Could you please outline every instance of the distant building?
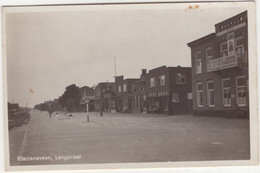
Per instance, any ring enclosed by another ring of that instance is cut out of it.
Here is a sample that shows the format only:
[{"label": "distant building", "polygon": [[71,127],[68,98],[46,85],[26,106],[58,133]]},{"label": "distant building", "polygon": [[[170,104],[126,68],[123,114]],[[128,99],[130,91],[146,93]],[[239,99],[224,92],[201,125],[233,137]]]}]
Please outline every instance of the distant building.
[{"label": "distant building", "polygon": [[146,81],[146,76],[147,74],[146,69],[142,69],[142,74],[140,75],[140,79],[133,83],[133,93],[132,104],[133,112],[142,113],[147,113],[147,98]]},{"label": "distant building", "polygon": [[[108,98],[110,94],[108,93],[113,90],[111,90],[114,84],[114,82],[100,82],[102,83],[98,83],[94,90],[94,100],[95,110],[98,111],[102,110],[103,111],[107,111],[112,109],[112,105],[111,100],[113,98]],[[112,97],[112,92],[111,95]]]},{"label": "distant building", "polygon": [[8,102],[8,111],[13,110],[18,110],[19,108],[19,104],[17,103],[12,103]]},{"label": "distant building", "polygon": [[132,106],[133,99],[132,95],[133,93],[133,84],[139,80],[135,78],[133,79],[124,79],[124,77],[122,76],[117,76],[115,77],[116,93],[116,105],[117,111],[122,112],[131,112],[133,111]]},{"label": "distant building", "polygon": [[151,70],[146,74],[146,80],[145,84],[146,84],[147,103],[148,113],[171,114],[190,114],[192,109],[191,90],[191,67],[170,67],[162,66]]},{"label": "distant building", "polygon": [[248,33],[247,10],[235,16],[221,22],[215,25],[215,32],[191,42],[187,44],[191,48],[192,70],[192,81],[193,103],[194,115],[226,116],[239,116],[244,117],[248,116],[249,95],[248,88]]},{"label": "distant building", "polygon": [[80,96],[80,111],[86,111],[87,109],[87,105],[86,100],[88,100],[89,111],[93,111],[95,109],[94,102],[94,89],[90,87],[86,86],[82,86],[84,87],[79,88]]},{"label": "distant building", "polygon": [[104,86],[103,93],[103,97],[104,111],[106,112],[115,113],[116,111],[116,88],[115,83],[112,83],[110,84],[105,87]]}]

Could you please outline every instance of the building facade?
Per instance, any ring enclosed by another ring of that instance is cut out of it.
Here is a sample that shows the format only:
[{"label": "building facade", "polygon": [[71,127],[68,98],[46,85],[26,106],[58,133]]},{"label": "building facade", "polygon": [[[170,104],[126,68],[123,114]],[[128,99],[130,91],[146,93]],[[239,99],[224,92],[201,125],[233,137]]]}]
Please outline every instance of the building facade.
[{"label": "building facade", "polygon": [[104,111],[107,112],[115,113],[116,111],[116,94],[115,89],[116,91],[115,83],[112,83],[104,87],[103,92],[103,97],[104,95],[103,101],[104,107]]},{"label": "building facade", "polygon": [[133,95],[132,104],[133,112],[140,113],[147,113],[147,98],[146,81],[146,76],[147,74],[146,69],[142,69],[142,74],[140,75],[140,79],[139,79],[134,83],[133,84]]},{"label": "building facade", "polygon": [[249,103],[248,80],[248,38],[247,15],[247,10],[235,16],[221,22],[215,25],[215,33],[212,33],[206,36],[191,42],[187,44],[191,49],[192,71],[192,82],[193,104],[194,115],[226,116],[239,117],[247,117],[249,114],[248,107]]},{"label": "building facade", "polygon": [[132,112],[133,110],[132,104],[133,102],[133,84],[139,80],[134,78],[130,79],[124,79],[124,76],[117,76],[115,77],[116,93],[116,106],[117,112]]},{"label": "building facade", "polygon": [[[107,98],[108,98],[109,94],[108,95],[108,90],[109,92],[111,87],[112,89],[112,86],[116,83],[112,82],[100,82],[102,83],[97,83],[99,84],[95,87],[94,92],[94,101],[95,111],[106,111],[104,110],[108,111],[109,110],[111,105]],[[105,103],[105,97],[107,101]]]},{"label": "building facade", "polygon": [[87,109],[87,105],[86,100],[87,98],[89,102],[88,103],[89,111],[94,111],[95,108],[94,103],[94,89],[87,86],[82,86],[84,87],[79,88],[80,96],[80,111],[86,111]]},{"label": "building facade", "polygon": [[172,114],[190,114],[192,110],[191,108],[192,104],[191,98],[188,97],[191,95],[191,67],[170,67],[162,66],[151,70],[150,69],[146,76],[146,85],[147,109],[147,113]]}]

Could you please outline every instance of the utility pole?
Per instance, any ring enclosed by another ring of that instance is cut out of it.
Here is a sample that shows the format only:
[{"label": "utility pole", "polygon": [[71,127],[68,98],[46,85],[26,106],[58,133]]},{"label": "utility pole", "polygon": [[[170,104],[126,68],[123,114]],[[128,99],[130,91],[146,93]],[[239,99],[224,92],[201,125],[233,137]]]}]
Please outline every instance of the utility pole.
[{"label": "utility pole", "polygon": [[114,55],[114,62],[115,74],[115,78],[117,74],[116,73],[116,59]]}]

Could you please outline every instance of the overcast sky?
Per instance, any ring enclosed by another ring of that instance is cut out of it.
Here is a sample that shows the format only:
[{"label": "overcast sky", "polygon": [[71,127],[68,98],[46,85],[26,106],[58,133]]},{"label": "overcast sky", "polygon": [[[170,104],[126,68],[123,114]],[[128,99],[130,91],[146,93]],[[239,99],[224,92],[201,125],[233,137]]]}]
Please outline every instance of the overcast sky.
[{"label": "overcast sky", "polygon": [[121,5],[91,7],[81,8],[78,12],[75,7],[68,10],[59,7],[55,10],[48,11],[41,10],[26,12],[7,13],[6,17],[7,73],[8,95],[8,101],[18,103],[22,106],[33,106],[38,103],[57,98],[62,95],[67,85],[74,84],[80,87],[86,85],[90,87],[100,82],[114,81],[114,55],[116,59],[117,75],[123,75],[127,78],[138,78],[142,69],[152,69],[163,65],[170,66],[191,66],[190,50],[187,43],[211,33],[215,30],[213,25],[246,10],[247,9],[239,7],[227,8],[215,8],[211,6],[189,9],[189,4],[176,8],[171,5],[167,6],[163,5],[159,8],[155,5],[139,5],[144,8],[133,8],[127,9],[125,4],[123,8]]}]

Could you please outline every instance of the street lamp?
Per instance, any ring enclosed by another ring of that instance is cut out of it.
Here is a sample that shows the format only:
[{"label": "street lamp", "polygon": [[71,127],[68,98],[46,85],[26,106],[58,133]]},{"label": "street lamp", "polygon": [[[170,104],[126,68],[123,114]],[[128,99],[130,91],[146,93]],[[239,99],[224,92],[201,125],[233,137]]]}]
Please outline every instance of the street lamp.
[{"label": "street lamp", "polygon": [[103,115],[103,111],[102,113],[103,109],[103,90],[101,90],[101,94],[100,105],[100,115],[102,118]]}]

